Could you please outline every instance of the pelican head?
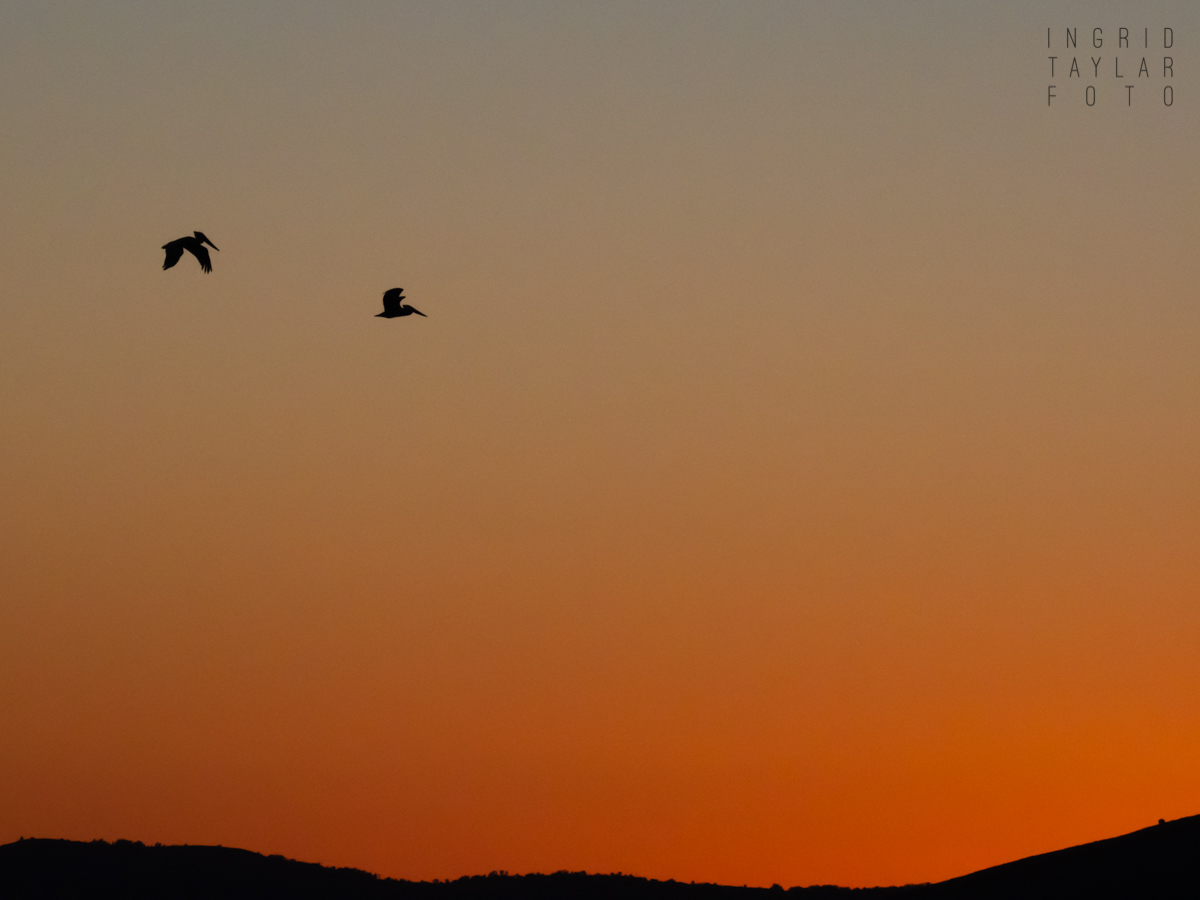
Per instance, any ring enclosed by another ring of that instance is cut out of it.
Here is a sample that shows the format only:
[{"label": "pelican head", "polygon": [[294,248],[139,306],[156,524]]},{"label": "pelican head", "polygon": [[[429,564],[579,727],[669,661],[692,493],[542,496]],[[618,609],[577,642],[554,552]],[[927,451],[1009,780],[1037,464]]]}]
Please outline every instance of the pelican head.
[{"label": "pelican head", "polygon": [[196,231],[194,233],[195,238],[202,244],[206,243],[215,250],[219,250],[202,232]]}]

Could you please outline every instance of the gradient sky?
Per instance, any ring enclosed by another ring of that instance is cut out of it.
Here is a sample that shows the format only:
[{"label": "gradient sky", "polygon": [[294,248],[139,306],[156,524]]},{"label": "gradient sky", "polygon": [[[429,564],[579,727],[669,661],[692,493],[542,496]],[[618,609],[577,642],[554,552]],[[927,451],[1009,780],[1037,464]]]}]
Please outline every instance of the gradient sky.
[{"label": "gradient sky", "polygon": [[[353,2],[9,2],[0,14],[0,842],[28,836],[218,843],[411,878],[572,869],[742,884],[897,883],[933,880],[1200,811],[1200,181],[1197,177],[1200,4],[1179,2]],[[1046,28],[1115,31],[1150,27],[1152,71],[1130,105],[1103,66],[1095,108],[1064,78],[1049,109]],[[221,247],[208,277],[190,259],[163,273],[161,244],[197,228]],[[376,320],[381,292],[397,284],[429,319]],[[1161,105],[1162,27],[1174,28],[1175,106]]]}]

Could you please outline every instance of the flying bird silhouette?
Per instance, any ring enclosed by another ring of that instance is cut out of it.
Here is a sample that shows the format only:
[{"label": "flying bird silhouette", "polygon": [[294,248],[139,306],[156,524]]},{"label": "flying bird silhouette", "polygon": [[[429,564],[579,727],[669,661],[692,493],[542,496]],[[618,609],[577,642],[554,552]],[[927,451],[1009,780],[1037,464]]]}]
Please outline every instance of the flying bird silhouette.
[{"label": "flying bird silhouette", "polygon": [[401,317],[415,314],[426,317],[424,313],[407,304],[403,303],[404,297],[402,288],[394,288],[385,292],[383,296],[384,311],[375,316],[388,318]]},{"label": "flying bird silhouette", "polygon": [[171,268],[180,260],[185,249],[193,254],[198,260],[203,271],[208,274],[212,269],[209,253],[204,246],[205,242],[215,250],[219,250],[202,232],[196,231],[193,236],[184,237],[170,242],[161,248],[167,252],[163,266],[164,270]]}]

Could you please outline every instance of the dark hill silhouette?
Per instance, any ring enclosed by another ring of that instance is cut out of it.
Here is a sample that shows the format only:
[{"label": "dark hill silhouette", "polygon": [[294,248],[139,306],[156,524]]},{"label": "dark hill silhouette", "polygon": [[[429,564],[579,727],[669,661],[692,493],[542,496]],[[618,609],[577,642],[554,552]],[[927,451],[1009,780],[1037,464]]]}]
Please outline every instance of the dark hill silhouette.
[{"label": "dark hill silhouette", "polygon": [[1010,898],[1200,898],[1200,819],[1199,815],[1165,822],[1128,834],[1022,859],[929,886],[928,895],[932,900]]},{"label": "dark hill silhouette", "polygon": [[591,875],[582,872],[518,875],[495,873],[442,882],[414,882],[382,878],[357,869],[327,867],[231,848],[203,846],[149,846],[127,840],[82,842],[33,838],[0,846],[0,896],[6,900],[60,900],[82,898],[136,900],[305,900],[319,898],[343,900],[690,900],[773,900],[777,897],[836,897],[867,894],[915,900],[956,900],[960,898],[1200,898],[1200,816],[1193,816],[1106,840],[1028,858],[935,884],[853,889],[831,886],[753,888],[654,880],[621,874]]}]

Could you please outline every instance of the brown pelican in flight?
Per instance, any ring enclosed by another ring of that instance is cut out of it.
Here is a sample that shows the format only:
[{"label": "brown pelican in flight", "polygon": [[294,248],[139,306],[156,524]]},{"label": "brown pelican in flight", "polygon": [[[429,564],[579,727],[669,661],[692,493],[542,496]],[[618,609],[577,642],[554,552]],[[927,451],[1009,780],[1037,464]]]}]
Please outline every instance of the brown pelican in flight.
[{"label": "brown pelican in flight", "polygon": [[384,311],[375,316],[389,318],[408,316],[414,313],[423,317],[427,316],[408,304],[403,304],[404,297],[402,288],[394,288],[385,292],[383,296]]},{"label": "brown pelican in flight", "polygon": [[184,237],[170,242],[162,247],[166,252],[165,260],[163,266],[164,270],[171,268],[180,260],[185,249],[193,254],[198,260],[204,273],[209,273],[212,269],[209,253],[204,246],[205,242],[215,250],[219,250],[202,232],[196,231],[193,236]]}]

